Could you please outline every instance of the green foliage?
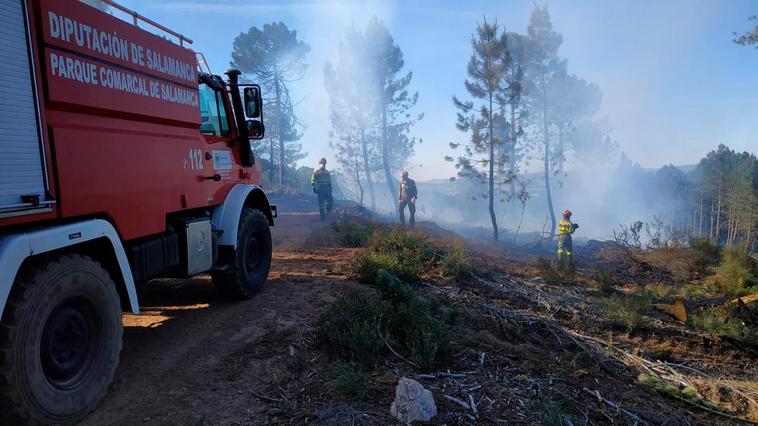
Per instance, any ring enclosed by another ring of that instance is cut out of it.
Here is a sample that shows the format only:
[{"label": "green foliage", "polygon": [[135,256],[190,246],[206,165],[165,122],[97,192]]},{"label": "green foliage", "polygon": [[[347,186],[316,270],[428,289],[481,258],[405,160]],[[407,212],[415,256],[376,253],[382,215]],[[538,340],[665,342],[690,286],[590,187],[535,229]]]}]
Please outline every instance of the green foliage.
[{"label": "green foliage", "polygon": [[687,400],[693,403],[710,408],[718,410],[722,410],[724,408],[702,397],[695,387],[685,386],[678,387],[655,376],[644,374],[640,374],[638,377],[638,383],[648,387],[659,393]]},{"label": "green foliage", "polygon": [[694,252],[695,260],[695,264],[699,272],[704,272],[709,268],[715,266],[720,262],[722,255],[722,250],[721,246],[713,242],[709,239],[705,237],[694,237],[689,240],[689,246]]},{"label": "green foliage", "polygon": [[672,348],[670,344],[666,342],[662,343],[656,344],[648,349],[648,354],[652,359],[657,360],[666,361],[670,360],[673,352]]},{"label": "green foliage", "polygon": [[709,280],[712,284],[717,286],[723,291],[730,295],[742,295],[750,287],[758,285],[758,266],[755,260],[747,254],[744,243],[732,247],[728,247],[723,250],[723,262],[716,268],[715,273]]},{"label": "green foliage", "polygon": [[389,271],[394,274],[405,276],[417,274],[421,271],[415,268],[410,271],[404,270],[403,266],[395,255],[375,252],[373,251],[364,251],[357,254],[352,263],[352,269],[357,279],[361,282],[369,284],[373,284],[377,278],[378,270],[384,270]]},{"label": "green foliage", "polygon": [[333,228],[341,244],[347,247],[364,247],[368,245],[374,233],[382,229],[382,226],[376,223],[359,223],[348,221],[346,222],[337,222],[333,224]]},{"label": "green foliage", "polygon": [[377,271],[375,284],[382,298],[395,304],[402,303],[408,303],[416,297],[411,286],[401,281],[397,276],[386,270],[381,269]]},{"label": "green foliage", "polygon": [[593,279],[599,289],[604,293],[609,293],[613,292],[616,287],[621,283],[615,273],[610,269],[603,266],[598,266],[593,275]]},{"label": "green foliage", "polygon": [[695,315],[690,316],[688,320],[688,325],[692,328],[703,333],[719,337],[731,338],[758,349],[758,329],[751,321],[751,316],[757,315],[755,311],[751,312],[748,310],[756,308],[733,306],[727,310],[720,308],[712,308],[706,309]]},{"label": "green foliage", "polygon": [[384,345],[378,333],[378,326],[380,318],[389,307],[378,296],[367,296],[354,292],[349,292],[342,296],[328,309],[321,315],[316,324],[316,337],[320,343],[333,349],[344,358],[366,370],[372,369],[376,364],[385,349]]},{"label": "green foliage", "polygon": [[352,399],[362,399],[366,397],[368,392],[368,388],[370,381],[370,377],[362,370],[351,364],[345,364],[340,367],[336,381],[336,386],[337,390]]},{"label": "green foliage", "polygon": [[652,301],[652,297],[647,291],[638,291],[629,295],[617,294],[612,296],[606,302],[604,306],[605,313],[608,317],[617,321],[625,326],[627,334],[630,334],[638,328],[643,325],[645,317],[650,308]]},{"label": "green foliage", "polygon": [[466,254],[462,243],[457,243],[450,247],[443,256],[439,266],[440,266],[443,276],[458,279],[463,279],[468,278],[476,274],[477,272],[476,268]]},{"label": "green foliage", "polygon": [[548,397],[542,397],[539,401],[539,413],[544,425],[549,426],[564,426],[564,419],[571,420],[573,425],[572,409],[566,401],[562,399],[556,399]]},{"label": "green foliage", "polygon": [[353,271],[361,282],[371,284],[375,282],[378,270],[383,269],[395,275],[405,282],[412,283],[419,281],[421,274],[430,267],[437,256],[437,252],[431,244],[418,233],[409,233],[396,229],[385,231],[375,232],[369,241],[368,250],[358,254],[353,263]]},{"label": "green foliage", "polygon": [[[264,24],[261,30],[254,25],[247,32],[241,33],[234,39],[231,66],[239,70],[252,80],[258,82],[261,86],[266,107],[266,134],[264,139],[253,141],[253,148],[258,158],[264,157],[268,160],[267,179],[278,183],[281,187],[285,187],[288,168],[293,168],[298,160],[306,156],[302,151],[302,145],[297,142],[302,136],[301,127],[295,111],[290,83],[303,77],[307,70],[305,58],[310,51],[310,46],[298,38],[297,31],[289,29],[286,24],[280,22]],[[274,168],[279,170],[275,177]]]},{"label": "green foliage", "polygon": [[553,263],[546,259],[540,257],[536,260],[535,267],[540,271],[540,276],[544,279],[547,284],[555,286],[561,284],[562,278],[560,273],[554,265]]},{"label": "green foliage", "polygon": [[402,303],[396,305],[392,317],[388,319],[387,326],[392,332],[393,339],[408,351],[410,360],[425,369],[433,367],[435,363],[446,358],[451,352],[451,335],[449,322],[452,318],[446,309],[437,303],[420,298],[416,296]]},{"label": "green foliage", "polygon": [[387,353],[389,344],[422,368],[430,368],[448,356],[451,350],[451,326],[455,324],[458,317],[457,312],[441,305],[434,300],[427,300],[416,295],[411,286],[386,270],[378,269],[375,281],[377,292],[374,296],[367,296],[352,292],[343,296],[321,315],[316,326],[316,335],[319,342],[328,347],[333,348],[338,355],[365,370],[371,370],[383,355]]},{"label": "green foliage", "polygon": [[739,335],[739,328],[735,322],[729,320],[723,309],[715,308],[709,308],[695,315],[691,315],[688,319],[689,325],[696,330],[714,336],[726,336],[735,337]]}]

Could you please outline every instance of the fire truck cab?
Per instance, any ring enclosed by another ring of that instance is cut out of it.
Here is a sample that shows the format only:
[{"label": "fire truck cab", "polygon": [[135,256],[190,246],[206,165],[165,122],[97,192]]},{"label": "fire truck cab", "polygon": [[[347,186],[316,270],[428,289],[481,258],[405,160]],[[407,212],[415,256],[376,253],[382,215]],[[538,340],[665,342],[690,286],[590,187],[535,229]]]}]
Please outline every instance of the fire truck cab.
[{"label": "fire truck cab", "polygon": [[228,70],[223,77],[211,73],[202,56],[188,48],[192,40],[110,0],[95,0],[85,3],[75,0],[6,0],[0,6],[0,198],[0,420],[41,424],[75,423],[94,409],[113,379],[122,344],[122,310],[139,313],[137,285],[156,277],[187,277],[208,272],[220,293],[246,299],[261,289],[268,276],[272,255],[271,232],[277,212],[258,183],[260,177],[250,140],[264,137],[260,86],[239,84],[240,71]]}]

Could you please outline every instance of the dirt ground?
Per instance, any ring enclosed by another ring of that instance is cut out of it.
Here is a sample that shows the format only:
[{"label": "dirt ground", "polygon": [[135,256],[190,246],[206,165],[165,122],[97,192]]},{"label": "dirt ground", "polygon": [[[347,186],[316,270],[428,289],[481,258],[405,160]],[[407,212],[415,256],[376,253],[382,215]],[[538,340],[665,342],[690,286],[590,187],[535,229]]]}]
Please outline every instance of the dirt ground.
[{"label": "dirt ground", "polygon": [[281,214],[273,230],[274,251],[271,274],[264,290],[254,298],[244,301],[229,301],[216,294],[208,276],[187,280],[156,280],[139,289],[142,312],[138,315],[124,315],[124,345],[114,383],[97,410],[84,421],[83,425],[122,424],[243,424],[255,422],[268,408],[266,402],[250,393],[269,381],[271,372],[278,369],[277,360],[295,346],[302,331],[333,299],[339,288],[349,284],[345,277],[334,271],[334,260],[351,256],[351,249],[322,247],[330,242],[319,236],[328,225],[322,224],[315,212],[290,212]]},{"label": "dirt ground", "polygon": [[[339,373],[339,362],[313,344],[311,327],[318,316],[346,289],[371,290],[346,276],[346,264],[358,249],[340,247],[329,225],[320,222],[308,200],[296,200],[280,206],[280,217],[273,229],[274,257],[269,281],[262,292],[248,301],[231,301],[217,295],[207,275],[191,280],[158,280],[145,285],[140,294],[142,314],[124,316],[124,347],[114,383],[100,407],[82,423],[86,425],[115,424],[378,424],[394,424],[388,412],[399,376],[414,377],[432,390],[439,412],[433,424],[533,424],[542,422],[547,411],[570,411],[581,424],[737,424],[736,420],[708,414],[636,384],[638,372],[579,349],[559,328],[591,339],[600,347],[611,346],[638,354],[663,341],[673,342],[672,364],[705,371],[719,380],[747,381],[752,396],[758,391],[758,373],[754,358],[724,343],[692,337],[663,317],[638,337],[629,338],[602,319],[597,309],[598,291],[582,280],[555,286],[548,285],[526,264],[478,242],[467,248],[498,271],[494,281],[453,285],[428,283],[419,290],[450,303],[479,309],[483,323],[481,330],[463,339],[445,372],[421,372],[392,357],[372,375],[371,399],[352,402],[335,391],[334,379]],[[456,235],[428,223],[420,225],[426,233],[446,240]],[[465,403],[476,398],[479,413],[463,409],[442,395],[454,395]],[[355,208],[346,214],[365,214]],[[613,409],[608,403],[623,405]]]}]

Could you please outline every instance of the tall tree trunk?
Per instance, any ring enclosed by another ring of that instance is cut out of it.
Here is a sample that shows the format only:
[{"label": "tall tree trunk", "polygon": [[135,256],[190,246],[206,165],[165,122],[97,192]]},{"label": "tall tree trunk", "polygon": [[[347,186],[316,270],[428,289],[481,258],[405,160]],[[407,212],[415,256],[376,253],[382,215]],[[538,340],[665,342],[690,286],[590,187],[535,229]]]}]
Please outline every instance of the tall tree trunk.
[{"label": "tall tree trunk", "polygon": [[493,228],[493,240],[498,242],[498,229],[496,215],[494,207],[494,198],[495,194],[494,189],[495,153],[493,127],[493,95],[490,90],[489,97],[489,152],[489,212]]},{"label": "tall tree trunk", "polygon": [[512,197],[515,194],[516,160],[515,156],[517,140],[516,123],[516,106],[515,101],[512,101],[510,110],[511,116],[510,136],[509,159],[510,194]]},{"label": "tall tree trunk", "polygon": [[279,155],[278,176],[280,188],[284,188],[284,172],[285,162],[284,139],[283,131],[282,131],[284,119],[284,114],[281,103],[281,91],[279,85],[280,80],[278,77],[278,72],[275,65],[274,70],[275,102],[278,118],[278,135]]},{"label": "tall tree trunk", "polygon": [[361,145],[363,160],[363,166],[367,181],[367,186],[369,193],[371,205],[371,210],[376,212],[376,201],[372,175],[370,168],[369,159],[369,155],[367,143],[365,135],[365,129],[361,128]]},{"label": "tall tree trunk", "polygon": [[557,224],[553,206],[550,183],[549,151],[548,117],[547,119],[547,104],[546,83],[543,78],[542,83],[542,94],[543,124],[544,146],[544,177],[546,194],[547,206],[551,223],[551,229],[550,236],[554,237]]},{"label": "tall tree trunk", "polygon": [[269,153],[270,165],[268,172],[269,176],[269,185],[274,185],[274,166],[275,162],[274,161],[275,152],[274,141],[275,143],[274,138],[269,138],[270,144],[270,149]]},{"label": "tall tree trunk", "polygon": [[722,202],[722,182],[719,183],[719,188],[717,205],[717,209],[715,227],[715,238],[718,244],[721,244],[720,225],[720,221]]},{"label": "tall tree trunk", "polygon": [[700,202],[699,204],[700,210],[698,230],[698,237],[702,237],[703,216],[703,211],[704,207],[703,202],[703,191],[701,187],[700,196]]},{"label": "tall tree trunk", "polygon": [[387,104],[383,99],[382,110],[382,163],[388,187],[393,203],[395,212],[398,212],[398,195],[394,184],[394,180],[390,169],[389,158],[388,136],[387,109]]},{"label": "tall tree trunk", "polygon": [[357,182],[359,189],[359,198],[360,196],[359,204],[364,207],[364,191],[363,187],[361,183],[360,174],[360,167],[359,162],[357,157],[356,156],[354,166],[356,182]]}]

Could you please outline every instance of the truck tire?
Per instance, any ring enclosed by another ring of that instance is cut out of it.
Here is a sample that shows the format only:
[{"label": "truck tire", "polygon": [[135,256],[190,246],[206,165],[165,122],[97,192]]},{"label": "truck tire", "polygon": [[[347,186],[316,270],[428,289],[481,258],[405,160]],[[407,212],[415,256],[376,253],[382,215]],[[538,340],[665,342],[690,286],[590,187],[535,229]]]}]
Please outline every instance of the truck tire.
[{"label": "truck tire", "polygon": [[116,285],[108,273],[101,265],[90,258],[78,255],[61,255],[44,261],[35,261],[24,267],[16,281],[7,302],[0,327],[0,417],[10,417],[14,424],[21,421],[36,424],[69,424],[79,421],[92,411],[105,394],[113,378],[122,345],[121,305]]},{"label": "truck tire", "polygon": [[272,256],[272,240],[268,221],[266,217],[259,209],[244,208],[241,214],[237,238],[237,248],[228,264],[224,265],[224,269],[212,272],[213,282],[221,294],[237,298],[250,298],[262,288],[269,274]]}]

